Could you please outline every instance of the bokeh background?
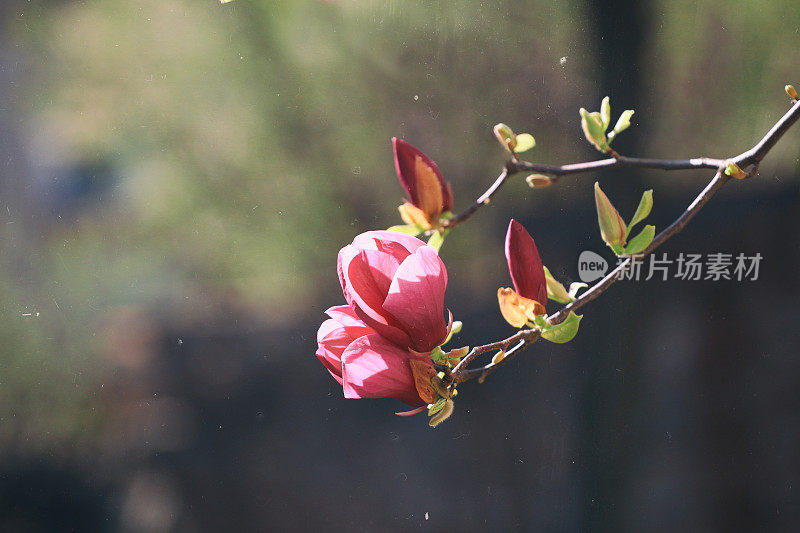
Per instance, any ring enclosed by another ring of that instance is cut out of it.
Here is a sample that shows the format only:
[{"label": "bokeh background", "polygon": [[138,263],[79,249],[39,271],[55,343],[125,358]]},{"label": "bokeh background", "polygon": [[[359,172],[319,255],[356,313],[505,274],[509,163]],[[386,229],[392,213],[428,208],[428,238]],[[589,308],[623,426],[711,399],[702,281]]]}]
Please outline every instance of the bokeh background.
[{"label": "bokeh background", "polygon": [[[313,354],[324,309],[343,302],[335,271],[336,251],[362,231],[395,225],[402,191],[395,178],[389,138],[400,136],[427,152],[454,186],[457,210],[465,207],[492,182],[505,159],[490,130],[499,121],[538,138],[529,160],[556,163],[597,158],[580,133],[578,107],[596,108],[610,94],[613,114],[635,108],[634,126],[614,143],[620,153],[655,157],[732,156],[750,147],[788,107],[783,84],[800,81],[800,4],[794,0],[586,1],[236,0],[223,6],[216,0],[6,0],[0,3],[0,529],[7,531],[401,531],[409,530],[664,531],[796,530],[800,521],[800,365],[798,316],[800,129],[791,131],[763,163],[758,179],[730,184],[664,252],[763,254],[758,281],[623,281],[587,308],[579,336],[567,346],[539,343],[485,382],[462,386],[453,418],[433,431],[422,416],[399,420],[394,400],[348,401]],[[462,344],[484,343],[512,333],[497,311],[496,288],[509,282],[501,245],[509,217],[517,217],[534,234],[545,262],[564,282],[577,280],[577,255],[588,248],[610,258],[597,232],[591,185],[597,178],[627,218],[644,188],[655,188],[654,223],[661,229],[677,216],[710,177],[708,171],[673,173],[624,169],[566,178],[550,189],[531,191],[518,176],[485,208],[449,237],[441,253],[450,275],[446,304],[463,323]]]}]

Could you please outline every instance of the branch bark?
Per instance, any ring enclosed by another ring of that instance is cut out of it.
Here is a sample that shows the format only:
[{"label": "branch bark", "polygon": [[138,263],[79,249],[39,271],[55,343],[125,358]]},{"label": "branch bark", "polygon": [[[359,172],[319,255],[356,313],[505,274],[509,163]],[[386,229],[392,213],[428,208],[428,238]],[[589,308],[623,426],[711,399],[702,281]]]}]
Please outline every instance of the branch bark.
[{"label": "branch bark", "polygon": [[562,165],[550,165],[520,161],[514,162],[513,166],[517,172],[527,171],[560,176],[619,167],[634,167],[667,170],[683,170],[709,168],[716,169],[724,165],[724,160],[703,157],[683,160],[670,160],[638,158],[619,156],[595,161]]}]

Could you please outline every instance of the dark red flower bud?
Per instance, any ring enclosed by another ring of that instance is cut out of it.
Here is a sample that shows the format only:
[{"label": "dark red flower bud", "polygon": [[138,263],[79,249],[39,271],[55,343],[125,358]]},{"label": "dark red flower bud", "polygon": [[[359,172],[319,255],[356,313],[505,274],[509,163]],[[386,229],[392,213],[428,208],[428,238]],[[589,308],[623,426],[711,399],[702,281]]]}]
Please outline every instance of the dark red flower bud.
[{"label": "dark red flower bud", "polygon": [[546,280],[543,266],[533,239],[520,223],[511,219],[506,238],[505,251],[514,289],[502,288],[498,289],[498,301],[501,312],[506,320],[514,327],[524,327],[538,315],[545,314],[545,306],[547,299],[547,291]]},{"label": "dark red flower bud", "polygon": [[547,301],[546,279],[542,262],[535,244],[534,240],[521,224],[512,218],[508,228],[505,245],[505,251],[510,273],[516,292],[525,298],[533,300],[545,305]]},{"label": "dark red flower bud", "polygon": [[453,210],[453,196],[450,184],[445,182],[436,164],[415,147],[400,139],[392,138],[397,175],[408,196],[408,203],[400,207],[401,214],[406,222],[421,225],[427,229],[438,226],[441,213]]}]

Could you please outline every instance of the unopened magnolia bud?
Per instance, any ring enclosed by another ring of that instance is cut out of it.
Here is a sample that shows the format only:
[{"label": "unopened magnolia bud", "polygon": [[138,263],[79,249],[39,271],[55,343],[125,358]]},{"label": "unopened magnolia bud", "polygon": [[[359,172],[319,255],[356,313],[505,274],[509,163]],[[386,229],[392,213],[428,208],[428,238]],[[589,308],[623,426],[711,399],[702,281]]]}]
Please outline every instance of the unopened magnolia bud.
[{"label": "unopened magnolia bud", "polygon": [[552,184],[552,179],[546,175],[538,174],[533,174],[526,177],[526,181],[529,186],[534,189],[539,188],[539,189],[547,187]]},{"label": "unopened magnolia bud", "polygon": [[506,125],[502,123],[497,123],[493,129],[494,133],[500,144],[513,153],[517,143],[516,136],[512,130]]},{"label": "unopened magnolia bud", "polygon": [[399,208],[402,219],[408,224],[417,225],[425,229],[438,228],[442,214],[453,209],[453,197],[450,184],[445,182],[436,164],[418,149],[401,139],[393,138],[392,141],[395,159],[395,167],[401,184],[408,194],[408,200]]},{"label": "unopened magnolia bud", "polygon": [[785,87],[785,91],[788,96],[794,100],[798,100],[799,99],[798,94],[794,86],[788,83]]}]

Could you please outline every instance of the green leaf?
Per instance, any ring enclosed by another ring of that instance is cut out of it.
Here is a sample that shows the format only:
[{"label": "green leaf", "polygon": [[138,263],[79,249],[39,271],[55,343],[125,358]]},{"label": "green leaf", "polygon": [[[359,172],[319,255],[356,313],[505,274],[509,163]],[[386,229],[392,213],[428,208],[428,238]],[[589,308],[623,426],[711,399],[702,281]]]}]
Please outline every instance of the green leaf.
[{"label": "green leaf", "polygon": [[585,136],[590,143],[594,144],[598,150],[605,153],[608,149],[605,134],[600,116],[598,112],[590,113],[582,107],[579,111],[582,118],[581,124]]},{"label": "green leaf", "polygon": [[567,304],[572,300],[570,296],[563,285],[554,278],[547,267],[542,267],[544,268],[548,298],[562,304]]},{"label": "green leaf", "polygon": [[441,248],[441,247],[444,242],[446,236],[449,232],[449,230],[445,230],[443,231],[434,231],[434,232],[429,239],[427,244],[433,246],[438,252]]},{"label": "green leaf", "polygon": [[416,236],[426,231],[420,226],[416,224],[408,224],[406,225],[398,225],[388,228],[388,231],[392,231],[406,234]]},{"label": "green leaf", "polygon": [[573,312],[570,312],[567,318],[559,324],[546,326],[542,331],[542,337],[546,340],[556,343],[564,343],[568,342],[574,338],[578,331],[579,325],[583,315],[577,315]]},{"label": "green leaf", "polygon": [[536,145],[534,137],[527,133],[523,133],[516,135],[516,145],[515,152],[519,153],[524,152],[531,149]]},{"label": "green leaf", "polygon": [[438,346],[432,350],[429,356],[433,362],[437,363],[442,364],[448,361],[449,359],[443,351],[440,346]]},{"label": "green leaf", "polygon": [[633,226],[647,217],[651,211],[653,204],[653,190],[648,190],[643,193],[636,211],[627,228],[626,235],[626,239],[629,235]]},{"label": "green leaf", "polygon": [[612,132],[610,132],[608,136],[609,142],[613,139],[620,133],[626,129],[631,125],[630,120],[633,114],[634,114],[634,110],[625,110],[620,116]]},{"label": "green leaf", "polygon": [[606,96],[602,101],[600,114],[604,131],[607,131],[608,127],[610,124],[610,117],[611,113],[610,104],[610,97]]},{"label": "green leaf", "polygon": [[655,234],[655,226],[651,225],[646,225],[640,233],[629,242],[624,251],[625,255],[634,255],[646,249],[650,245],[654,238]]}]

